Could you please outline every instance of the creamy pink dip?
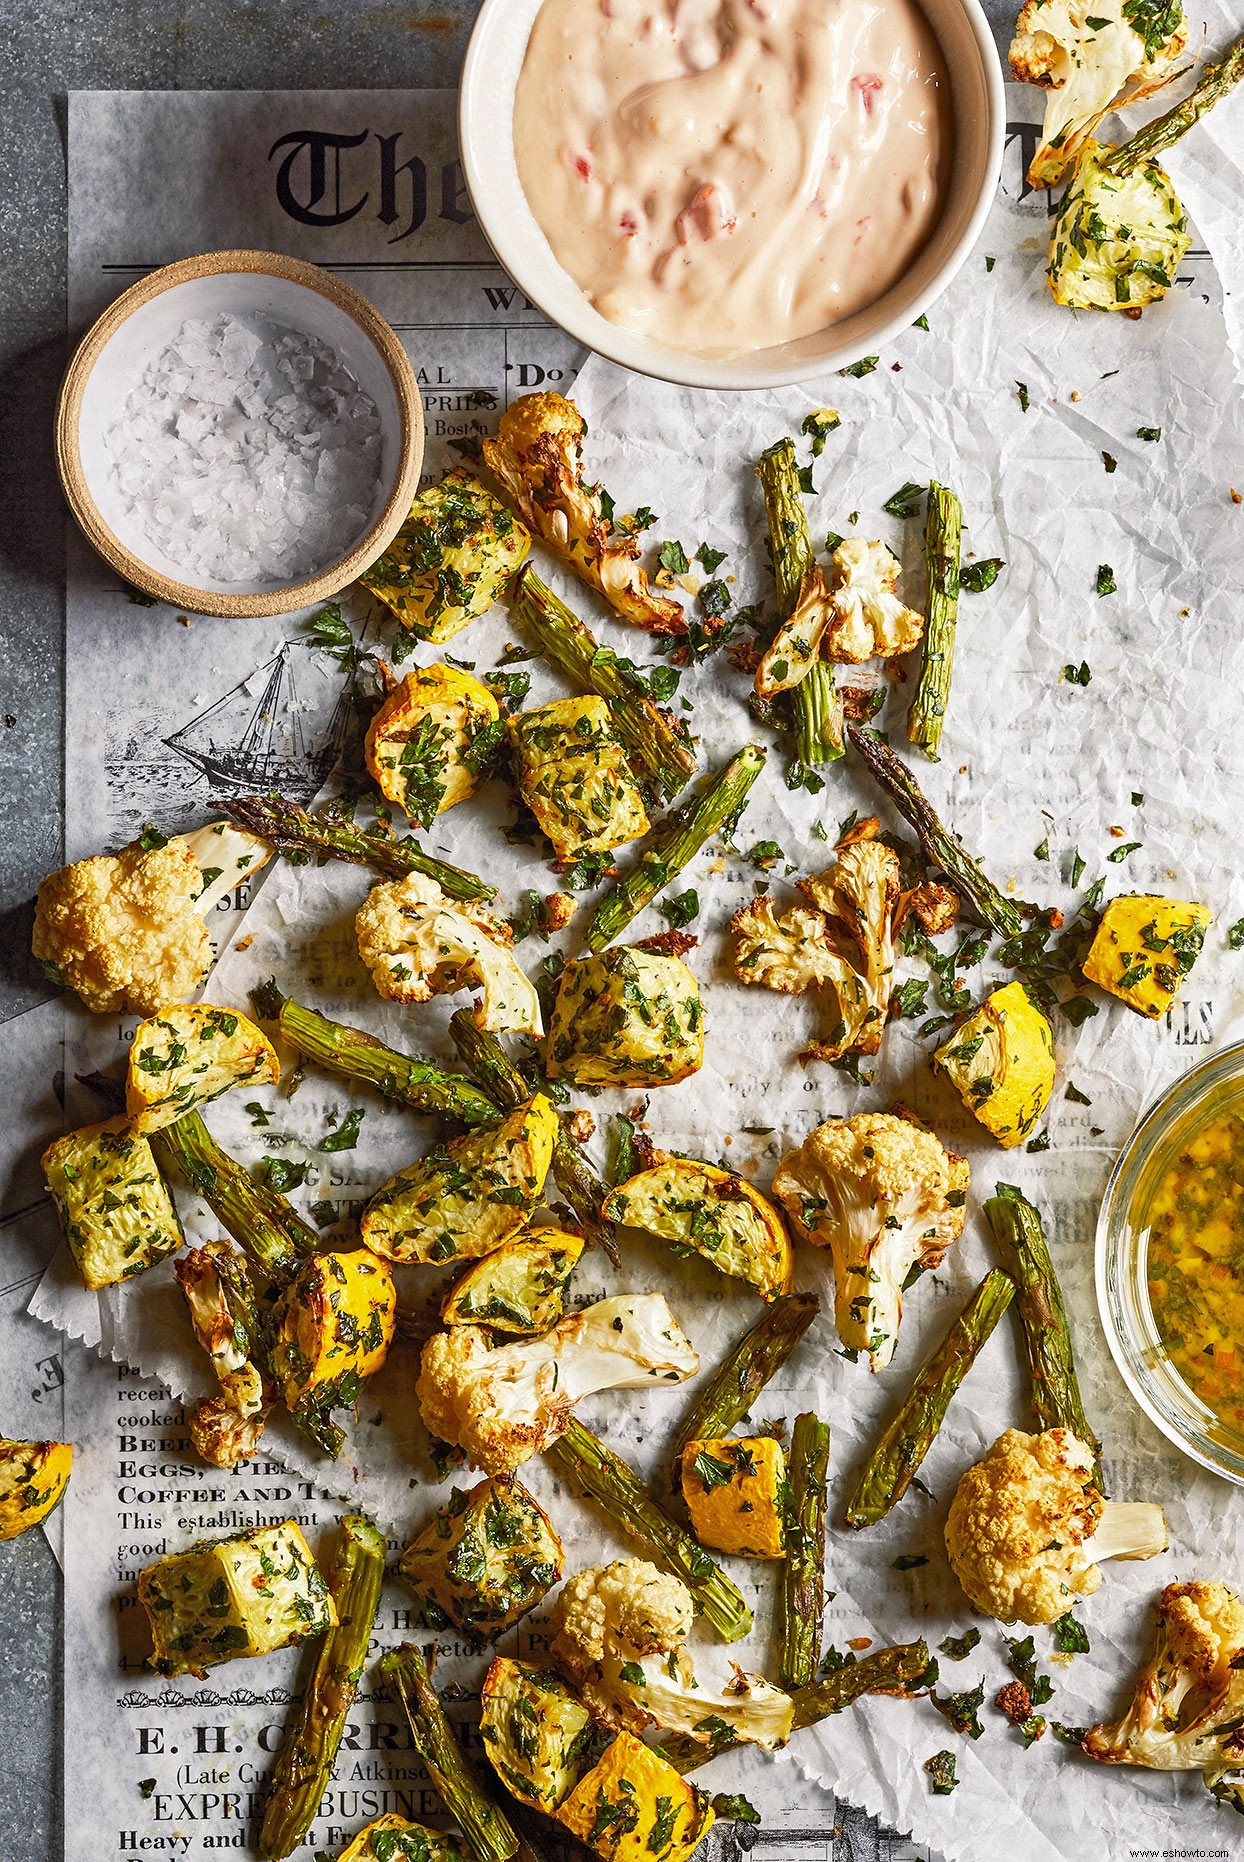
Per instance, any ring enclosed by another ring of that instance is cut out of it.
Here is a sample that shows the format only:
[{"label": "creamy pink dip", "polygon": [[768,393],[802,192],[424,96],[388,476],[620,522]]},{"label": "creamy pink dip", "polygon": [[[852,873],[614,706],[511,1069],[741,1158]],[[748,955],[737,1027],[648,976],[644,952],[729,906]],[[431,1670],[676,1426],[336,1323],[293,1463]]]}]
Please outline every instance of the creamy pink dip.
[{"label": "creamy pink dip", "polygon": [[544,0],[534,25],[517,88],[513,128],[519,174],[532,209],[556,256],[605,318],[676,348],[703,354],[743,353],[814,333],[875,301],[907,269],[938,221],[952,150],[947,78],[937,44],[916,0]]}]

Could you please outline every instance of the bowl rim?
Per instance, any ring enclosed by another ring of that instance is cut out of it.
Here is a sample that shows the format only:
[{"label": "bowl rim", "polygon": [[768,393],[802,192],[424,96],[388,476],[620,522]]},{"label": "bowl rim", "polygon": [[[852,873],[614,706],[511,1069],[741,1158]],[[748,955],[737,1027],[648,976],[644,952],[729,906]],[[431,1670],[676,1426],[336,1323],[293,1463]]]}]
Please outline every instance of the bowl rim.
[{"label": "bowl rim", "polygon": [[[62,489],[71,511],[92,546],[124,579],[167,605],[222,618],[274,617],[328,599],[358,577],[392,542],[408,513],[416,491],[423,460],[425,436],[422,399],[414,369],[395,331],[367,298],[320,266],[272,251],[236,248],[200,254],[159,267],[124,291],[96,319],[76,347],[61,383],[54,418],[55,450]],[[205,277],[242,273],[280,277],[330,300],[359,326],[381,357],[392,381],[399,409],[398,468],[380,514],[348,552],[323,571],[276,589],[235,594],[199,588],[154,570],[121,541],[103,517],[88,487],[79,444],[80,417],[87,383],[108,342],[135,311],[176,286]]]},{"label": "bowl rim", "polygon": [[1235,1485],[1244,1485],[1244,1460],[1234,1455],[1230,1466],[1193,1436],[1191,1424],[1186,1430],[1173,1422],[1152,1398],[1134,1368],[1128,1347],[1117,1323],[1109,1293],[1109,1273],[1121,1230],[1121,1221],[1111,1221],[1123,1174],[1146,1144],[1153,1144],[1174,1099],[1191,1094],[1194,1105],[1205,1074],[1222,1072],[1228,1079],[1234,1068],[1244,1086],[1244,1038],[1218,1046],[1160,1090],[1147,1102],[1124,1142],[1112,1168],[1099,1205],[1095,1235],[1094,1281],[1099,1318],[1114,1364],[1134,1401],[1159,1432],[1187,1457],[1210,1472]]},{"label": "bowl rim", "polygon": [[933,305],[961,269],[980,236],[994,200],[1002,169],[1006,127],[1005,85],[993,31],[980,0],[950,0],[964,15],[977,46],[986,93],[987,143],[985,166],[977,198],[962,233],[927,286],[863,339],[803,361],[763,364],[740,359],[703,357],[665,347],[647,336],[610,324],[594,310],[579,285],[565,271],[567,303],[555,309],[540,288],[525,282],[526,233],[491,205],[488,161],[477,159],[479,151],[496,143],[496,109],[477,127],[474,111],[477,95],[482,107],[487,81],[480,75],[486,59],[484,40],[496,19],[513,8],[514,0],[483,0],[471,31],[460,77],[457,114],[459,155],[473,209],[486,242],[509,277],[547,318],[594,354],[633,372],[676,385],[725,391],[773,389],[813,380],[850,366],[894,340]]}]

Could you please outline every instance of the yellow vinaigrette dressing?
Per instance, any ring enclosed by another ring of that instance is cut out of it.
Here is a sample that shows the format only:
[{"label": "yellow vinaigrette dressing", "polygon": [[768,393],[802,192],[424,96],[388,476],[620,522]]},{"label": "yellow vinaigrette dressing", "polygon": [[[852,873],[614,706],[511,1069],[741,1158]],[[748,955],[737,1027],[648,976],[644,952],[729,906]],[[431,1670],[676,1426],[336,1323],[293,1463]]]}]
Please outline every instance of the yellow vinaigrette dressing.
[{"label": "yellow vinaigrette dressing", "polygon": [[1228,1426],[1244,1431],[1244,1104],[1212,1117],[1188,1139],[1159,1178],[1145,1213],[1149,1234],[1147,1269],[1149,1298],[1155,1324],[1170,1362],[1194,1394]]}]

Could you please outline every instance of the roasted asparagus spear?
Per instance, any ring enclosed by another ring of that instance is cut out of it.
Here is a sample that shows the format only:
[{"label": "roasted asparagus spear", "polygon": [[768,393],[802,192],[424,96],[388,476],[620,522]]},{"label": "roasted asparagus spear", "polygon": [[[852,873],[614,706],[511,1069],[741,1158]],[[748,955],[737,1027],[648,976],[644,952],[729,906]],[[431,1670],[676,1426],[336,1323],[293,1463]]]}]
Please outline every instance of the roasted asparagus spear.
[{"label": "roasted asparagus spear", "polygon": [[929,487],[925,545],[926,557],[927,615],[918,685],[908,720],[908,739],[923,749],[932,760],[937,760],[952,674],[959,590],[962,508],[956,493],[934,481]]},{"label": "roasted asparagus spear", "polygon": [[690,1592],[698,1610],[710,1622],[724,1641],[736,1641],[750,1631],[754,1614],[739,1591],[695,1540],[660,1509],[631,1467],[573,1418],[567,1430],[545,1453],[550,1462],[580,1490],[596,1500],[620,1530],[636,1541],[654,1560],[680,1578]]},{"label": "roasted asparagus spear", "polygon": [[423,1760],[433,1786],[462,1834],[476,1862],[507,1862],[524,1847],[501,1807],[486,1794],[468,1766],[433,1687],[424,1655],[413,1644],[405,1643],[383,1656],[379,1664],[379,1678],[397,1694],[409,1725],[415,1749]]},{"label": "roasted asparagus spear", "polygon": [[928,861],[946,874],[982,922],[1004,937],[1016,937],[1023,928],[1023,915],[1020,904],[1005,897],[952,833],[945,828],[908,769],[876,732],[853,722],[847,725],[847,736],[877,782],[916,833]]},{"label": "roasted asparagus spear", "polygon": [[748,793],[764,766],[767,754],[761,745],[747,745],[707,782],[697,797],[671,816],[655,830],[635,867],[613,884],[595,910],[585,935],[590,950],[602,951],[660,891],[672,882],[713,834],[729,826],[731,830],[746,802]]},{"label": "roasted asparagus spear", "polygon": [[322,1639],[313,1674],[285,1740],[272,1779],[259,1840],[260,1854],[277,1862],[299,1846],[314,1821],[327,1786],[366,1660],[384,1575],[386,1540],[377,1527],[363,1515],[351,1515],[341,1518],[339,1539],[326,1580],[337,1608],[338,1622]]},{"label": "roasted asparagus spear", "polygon": [[208,1204],[225,1228],[268,1278],[283,1281],[290,1277],[304,1256],[320,1252],[319,1236],[299,1216],[283,1196],[257,1181],[215,1142],[197,1111],[193,1111],[150,1135],[150,1142],[161,1172],[176,1171]]},{"label": "roasted asparagus spear", "polygon": [[511,608],[515,620],[535,638],[542,652],[582,692],[592,692],[610,704],[614,725],[627,750],[668,801],[680,793],[696,769],[696,756],[683,730],[657,706],[638,670],[596,641],[588,629],[527,565],[519,576]]},{"label": "roasted asparagus spear", "polygon": [[[920,1641],[878,1650],[846,1664],[825,1677],[793,1690],[795,1708],[794,1731],[803,1730],[826,1719],[868,1693],[908,1694],[928,1669],[930,1657],[927,1643]],[[687,1735],[674,1735],[660,1746],[661,1754],[684,1775],[740,1743],[729,1737],[707,1745]]]},{"label": "roasted asparagus spear", "polygon": [[282,854],[305,858],[318,857],[369,866],[390,878],[402,878],[417,872],[437,881],[446,895],[457,900],[487,900],[495,897],[495,890],[473,874],[427,854],[413,837],[394,838],[376,831],[361,829],[342,817],[317,816],[278,796],[232,797],[220,805],[232,821],[271,842]]},{"label": "roasted asparagus spear", "polygon": [[[794,442],[788,436],[764,451],[755,469],[763,488],[780,619],[786,619],[795,607],[804,577],[815,563],[797,472]],[[807,769],[839,759],[844,754],[843,711],[832,666],[819,658],[792,694],[797,762]]]},{"label": "roasted asparagus spear", "polygon": [[781,1571],[778,1679],[783,1688],[790,1690],[810,1684],[820,1659],[825,1597],[825,1514],[831,1427],[809,1411],[796,1416],[787,1463],[788,1498],[785,1531],[785,1558]]},{"label": "roasted asparagus spear", "polygon": [[1117,176],[1126,176],[1145,161],[1162,153],[1180,138],[1244,77],[1244,41],[1244,37],[1235,43],[1220,63],[1207,67],[1200,81],[1188,97],[1143,127],[1123,144],[1102,156],[1102,165]]},{"label": "roasted asparagus spear", "polygon": [[820,1299],[812,1293],[796,1293],[783,1296],[770,1303],[755,1324],[743,1335],[697,1399],[679,1431],[671,1457],[676,1479],[687,1443],[693,1440],[711,1440],[726,1436],[746,1416],[756,1396],[787,1361],[817,1314]]},{"label": "roasted asparagus spear", "polygon": [[1013,1297],[1016,1288],[1008,1275],[995,1268],[987,1275],[918,1372],[904,1400],[883,1431],[861,1471],[846,1507],[847,1523],[859,1529],[880,1522],[902,1498],[932,1444],[954,1394]]},{"label": "roasted asparagus spear", "polygon": [[[1017,1310],[1021,1323],[1031,1372],[1032,1396],[1038,1430],[1064,1427],[1100,1455],[1100,1442],[1086,1418],[1076,1371],[1065,1304],[1037,1211],[1014,1185],[997,1184],[995,1196],[985,1201],[984,1210],[996,1241],[1006,1251],[1007,1263],[1017,1291]],[[1099,1464],[1094,1479],[1104,1495]]]},{"label": "roasted asparagus spear", "polygon": [[384,1045],[369,1034],[334,1021],[284,995],[271,980],[251,992],[251,1002],[259,1019],[277,1022],[280,1034],[302,1055],[331,1072],[375,1086],[386,1098],[397,1100],[419,1112],[439,1115],[468,1126],[487,1124],[497,1118],[497,1104],[463,1075],[448,1073],[417,1057],[402,1055]]}]

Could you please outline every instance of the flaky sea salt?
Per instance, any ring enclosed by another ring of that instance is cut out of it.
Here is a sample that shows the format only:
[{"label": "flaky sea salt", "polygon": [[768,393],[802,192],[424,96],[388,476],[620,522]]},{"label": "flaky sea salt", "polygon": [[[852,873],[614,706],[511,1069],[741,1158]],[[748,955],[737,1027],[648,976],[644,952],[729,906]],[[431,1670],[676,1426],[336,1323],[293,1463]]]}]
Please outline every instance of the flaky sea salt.
[{"label": "flaky sea salt", "polygon": [[225,315],[186,322],[163,351],[150,362],[105,436],[114,490],[141,530],[189,582],[282,584],[309,576],[340,558],[357,540],[371,520],[380,471],[380,422],[375,404],[330,346],[316,338],[277,323]]}]

